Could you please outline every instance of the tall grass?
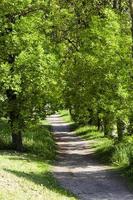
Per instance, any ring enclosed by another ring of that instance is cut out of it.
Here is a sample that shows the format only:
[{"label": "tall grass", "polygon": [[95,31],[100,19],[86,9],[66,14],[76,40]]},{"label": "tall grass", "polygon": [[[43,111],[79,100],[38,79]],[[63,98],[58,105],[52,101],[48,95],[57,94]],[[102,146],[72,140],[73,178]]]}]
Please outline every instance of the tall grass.
[{"label": "tall grass", "polygon": [[112,162],[117,165],[120,166],[125,167],[123,166],[127,167],[125,166],[132,166],[133,168],[133,136],[125,136],[123,140],[121,142],[116,144],[115,146],[115,150],[112,158]]},{"label": "tall grass", "polygon": [[7,120],[5,118],[1,118],[0,121],[0,149],[6,149],[10,148],[11,143],[11,139],[10,130]]},{"label": "tall grass", "polygon": [[93,139],[93,142],[90,142],[91,147],[94,148],[94,154],[97,159],[101,162],[103,163],[112,165],[120,168],[123,169],[122,172],[129,177],[132,181],[133,183],[133,136],[125,136],[123,140],[120,142],[119,143],[117,139],[113,139],[105,137],[104,136],[102,132],[97,131],[96,127],[89,126],[85,126],[83,127],[79,127],[76,129],[75,130],[76,134],[87,140],[92,141]]},{"label": "tall grass", "polygon": [[[53,159],[55,156],[55,143],[52,135],[50,131],[50,126],[45,122],[47,121],[40,121],[40,123],[29,128],[23,133],[23,139],[24,151],[32,153],[44,158],[45,159]],[[6,119],[1,119],[0,122],[0,148],[1,150],[6,149],[11,149],[11,139],[10,128],[8,124]]]}]

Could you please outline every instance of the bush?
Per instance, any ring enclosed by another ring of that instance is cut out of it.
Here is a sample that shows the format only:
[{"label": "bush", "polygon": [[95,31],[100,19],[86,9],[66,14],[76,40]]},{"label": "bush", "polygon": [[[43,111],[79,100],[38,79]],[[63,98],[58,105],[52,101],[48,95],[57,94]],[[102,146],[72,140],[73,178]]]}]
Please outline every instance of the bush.
[{"label": "bush", "polygon": [[120,166],[131,166],[133,163],[133,137],[131,136],[127,136],[123,139],[124,140],[116,145],[115,146],[115,150],[112,158],[112,162],[117,165]]}]

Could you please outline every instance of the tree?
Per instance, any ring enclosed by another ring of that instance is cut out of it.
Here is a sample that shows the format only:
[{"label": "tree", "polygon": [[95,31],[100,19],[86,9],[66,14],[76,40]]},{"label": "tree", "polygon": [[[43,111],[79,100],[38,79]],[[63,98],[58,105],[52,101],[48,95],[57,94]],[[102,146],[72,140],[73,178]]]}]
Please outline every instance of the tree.
[{"label": "tree", "polygon": [[[3,115],[8,118],[10,125],[12,137],[12,145],[14,150],[23,151],[22,140],[22,133],[25,128],[28,124],[36,121],[40,117],[45,117],[46,113],[47,105],[53,101],[54,102],[53,98],[57,89],[50,90],[56,85],[55,72],[56,74],[57,60],[56,55],[53,51],[49,36],[51,33],[51,27],[47,18],[48,13],[50,8],[48,2],[40,1],[30,1],[25,0],[20,2],[11,0],[9,1],[3,1],[0,6],[0,24],[2,28],[0,32],[0,67],[1,65],[0,72],[2,77],[0,81],[1,95],[1,104]],[[41,24],[43,20],[45,23]],[[45,29],[46,33],[43,30]]]},{"label": "tree", "polygon": [[[88,119],[90,114],[96,117],[98,112],[99,117],[105,120],[105,134],[109,136],[118,122],[127,121],[128,115],[128,101],[129,93],[128,89],[129,85],[129,73],[131,65],[130,60],[130,54],[129,50],[131,45],[131,39],[128,13],[124,11],[124,7],[121,7],[123,2],[114,1],[110,4],[109,2],[99,3],[95,2],[95,7],[92,1],[88,11],[91,7],[92,10],[90,16],[88,12],[81,12],[86,8],[78,4],[73,6],[77,7],[80,14],[78,17],[80,19],[77,24],[75,19],[75,25],[77,32],[72,29],[69,35],[71,43],[73,47],[73,51],[70,58],[66,59],[64,76],[66,81],[64,91],[66,105],[72,110],[72,114],[76,116],[75,120],[83,119],[84,118]],[[120,129],[122,134],[123,128],[119,126],[118,131],[118,137],[121,138]],[[88,16],[89,21],[85,20],[85,16]],[[100,11],[96,10],[100,5]],[[73,16],[77,19],[77,13]],[[120,14],[119,8],[123,9]],[[125,45],[123,48],[123,41],[125,41]],[[119,5],[118,9],[116,5]]]}]

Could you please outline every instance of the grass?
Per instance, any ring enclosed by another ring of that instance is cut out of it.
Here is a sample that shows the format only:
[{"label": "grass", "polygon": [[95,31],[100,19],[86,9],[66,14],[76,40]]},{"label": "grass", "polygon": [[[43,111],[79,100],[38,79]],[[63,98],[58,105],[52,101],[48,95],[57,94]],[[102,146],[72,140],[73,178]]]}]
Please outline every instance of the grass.
[{"label": "grass", "polygon": [[[113,139],[105,137],[103,133],[98,131],[96,127],[94,126],[86,126],[78,127],[80,126],[75,126],[75,130],[74,130],[76,134],[84,139],[88,140],[92,148],[93,148],[95,157],[99,160],[99,162],[106,164],[111,165],[115,167],[122,172],[122,174],[126,175],[128,178],[129,183],[133,186],[133,136],[125,136],[123,140],[120,142],[117,141],[117,139]],[[63,117],[66,122],[66,119],[71,119],[70,116],[66,116],[70,114],[69,113],[68,111],[64,111],[61,113],[65,113],[65,118]]]},{"label": "grass", "polygon": [[45,159],[53,160],[55,157],[56,151],[56,147],[53,136],[50,131],[51,131],[51,126],[46,123],[46,121],[41,121],[39,125],[38,126],[34,126],[29,129],[25,132],[23,141],[24,145],[24,147],[28,152],[33,153],[34,153],[39,156],[44,158]]},{"label": "grass", "polygon": [[59,113],[66,123],[72,123],[70,124],[74,123],[71,118],[70,114],[68,110],[60,110]]},{"label": "grass", "polygon": [[[50,131],[50,127],[45,120],[42,120],[41,122],[36,125],[34,125],[26,130],[24,134],[23,132],[23,140],[24,150],[27,152],[34,153],[37,155],[46,159],[54,159],[56,150],[54,140],[52,135]],[[11,147],[11,138],[10,129],[9,127],[6,119],[1,119],[0,124],[0,149],[10,149]]]},{"label": "grass", "polygon": [[28,199],[34,200],[38,199],[39,200],[73,200],[75,199],[72,195],[60,188],[56,181],[53,177],[50,171],[51,171],[51,166],[46,161],[38,159],[38,157],[34,155],[14,153],[12,152],[1,152],[0,155],[0,199],[3,200],[30,200]]},{"label": "grass", "polygon": [[[0,154],[0,200],[33,200],[77,200],[74,196],[67,191],[61,188],[58,183],[55,179],[52,174],[52,161],[55,157],[56,151],[55,145],[52,134],[50,132],[50,127],[45,121],[41,121],[39,124],[28,129],[23,136],[23,140],[25,151],[23,154],[17,153],[10,150],[10,142],[11,140],[10,135],[10,131],[6,120],[2,119],[0,122],[0,149],[1,147]],[[8,148],[8,151],[2,150],[2,149]]]},{"label": "grass", "polygon": [[60,110],[59,113],[63,120],[67,123],[69,123],[70,128],[72,131],[76,129],[77,126],[78,128],[78,126],[72,119],[68,110]]},{"label": "grass", "polygon": [[113,143],[114,145],[114,141],[112,139],[104,137],[104,134],[96,130],[98,129],[94,126],[82,126],[84,127],[79,127],[75,130],[76,134],[84,139],[91,141],[94,141],[89,143],[94,150],[94,154],[97,159],[101,162],[107,164],[111,164],[112,160],[111,159],[113,154],[114,148]]},{"label": "grass", "polygon": [[75,129],[76,134],[85,139],[94,142],[89,142],[89,143],[94,150],[94,155],[97,160],[102,163],[105,164],[111,165],[117,169],[117,171],[121,172],[121,174],[125,176],[127,180],[129,187],[131,187],[132,190],[133,188],[133,136],[125,136],[123,140],[124,141],[119,142],[115,139],[104,137],[104,134],[101,132],[97,131],[96,127],[92,126],[82,126],[84,127],[79,127]]}]

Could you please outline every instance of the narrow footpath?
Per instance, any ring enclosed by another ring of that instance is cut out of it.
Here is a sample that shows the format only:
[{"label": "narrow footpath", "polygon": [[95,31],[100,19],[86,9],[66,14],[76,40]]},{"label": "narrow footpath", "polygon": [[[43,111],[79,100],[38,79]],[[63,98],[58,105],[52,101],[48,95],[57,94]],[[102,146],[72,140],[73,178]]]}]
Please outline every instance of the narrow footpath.
[{"label": "narrow footpath", "polygon": [[91,147],[89,147],[89,142],[86,141],[77,136],[72,132],[70,132],[69,128],[69,124],[64,123],[59,115],[52,115],[48,119],[52,126],[55,137],[58,147],[58,154],[57,159],[55,163],[54,170],[54,175],[61,185],[61,186],[70,191],[76,195],[78,199],[83,200],[133,200],[133,195],[128,189],[126,184],[121,176],[116,172],[111,169],[111,167],[102,165],[95,161],[93,157],[93,151]]}]

